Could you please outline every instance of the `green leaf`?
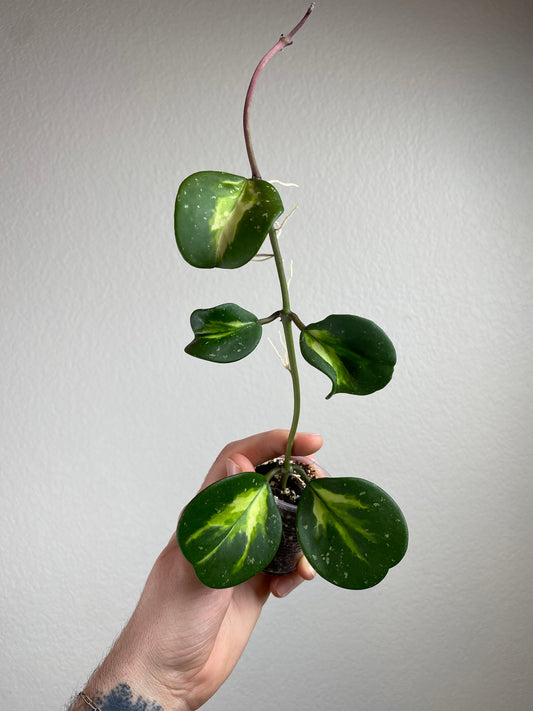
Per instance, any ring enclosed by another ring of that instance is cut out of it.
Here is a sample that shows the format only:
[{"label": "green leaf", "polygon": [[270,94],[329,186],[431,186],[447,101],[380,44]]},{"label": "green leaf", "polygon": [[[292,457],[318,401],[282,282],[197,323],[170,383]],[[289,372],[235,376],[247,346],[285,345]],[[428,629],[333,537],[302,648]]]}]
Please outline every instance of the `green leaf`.
[{"label": "green leaf", "polygon": [[175,209],[175,231],[178,247],[185,260],[192,265],[201,268],[237,268],[251,260],[257,253],[274,222],[284,210],[278,191],[269,183],[259,179],[250,179],[223,172],[206,171],[196,173],[185,179],[179,187]]},{"label": "green leaf", "polygon": [[321,576],[338,586],[351,589],[362,589],[374,586],[384,578],[390,568],[396,565],[403,557],[407,549],[408,531],[404,517],[398,506],[388,494],[376,485],[362,479],[352,478],[323,478],[313,480],[305,489],[299,501],[297,512],[297,528],[300,544],[309,562]]},{"label": "green leaf", "polygon": [[282,531],[281,518],[270,487],[265,477],[255,472],[245,472],[216,482],[200,492],[186,507],[179,521],[177,532],[178,541],[183,554],[192,564],[199,579],[206,585],[213,588],[225,588],[239,584],[261,571],[273,558],[279,546]]},{"label": "green leaf", "polygon": [[309,325],[300,333],[300,346],[303,357],[312,365],[329,377],[334,385],[327,398],[340,392],[361,395],[366,395],[382,388],[390,381],[396,361],[396,354],[393,344],[383,330],[370,320],[352,315],[331,315],[321,321]]},{"label": "green leaf", "polygon": [[191,326],[195,336],[194,340],[185,347],[185,351],[189,354],[213,362],[226,363],[238,361],[251,353],[260,341],[262,334],[262,326],[256,316],[235,304],[227,303],[212,308],[195,310],[191,315]]}]

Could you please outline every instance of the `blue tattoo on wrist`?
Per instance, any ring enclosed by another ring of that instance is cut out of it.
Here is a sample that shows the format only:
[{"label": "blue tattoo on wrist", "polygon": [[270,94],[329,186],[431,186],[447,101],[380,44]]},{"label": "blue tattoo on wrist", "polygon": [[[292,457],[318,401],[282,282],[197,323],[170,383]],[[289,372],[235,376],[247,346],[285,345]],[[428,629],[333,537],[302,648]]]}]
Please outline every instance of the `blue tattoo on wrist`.
[{"label": "blue tattoo on wrist", "polygon": [[101,711],[163,711],[163,708],[155,702],[146,700],[139,696],[134,700],[133,693],[129,685],[124,683],[119,685],[112,690],[105,696],[99,697],[95,700]]}]

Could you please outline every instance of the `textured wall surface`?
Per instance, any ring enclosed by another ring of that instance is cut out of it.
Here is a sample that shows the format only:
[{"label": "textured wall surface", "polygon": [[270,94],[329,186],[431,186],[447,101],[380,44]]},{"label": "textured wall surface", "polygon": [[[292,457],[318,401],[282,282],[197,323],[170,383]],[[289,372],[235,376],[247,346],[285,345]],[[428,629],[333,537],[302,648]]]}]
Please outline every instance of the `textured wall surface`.
[{"label": "textured wall surface", "polygon": [[[285,600],[271,600],[234,675],[206,706],[210,711],[337,708],[372,711],[527,711],[533,694],[532,453],[532,337],[533,7],[528,0],[322,0],[293,45],[267,67],[253,105],[252,126],[256,155],[264,177],[299,184],[282,192],[287,208],[300,205],[282,235],[284,254],[295,263],[291,291],[294,310],[308,323],[332,313],[354,312],[379,322],[397,346],[399,363],[390,386],[368,399],[339,395],[326,403],[329,381],[303,364],[303,429],[325,435],[321,460],[330,473],[368,477],[390,491],[405,511],[412,535],[408,556],[380,585],[365,592],[347,592],[316,579]],[[0,320],[1,707],[13,711],[60,708],[84,682],[129,616],[156,555],[172,533],[179,510],[196,490],[213,458],[228,440],[290,422],[290,384],[266,338],[251,358],[225,368],[185,356],[191,310],[233,300],[264,316],[279,307],[273,263],[253,263],[238,272],[196,271],[180,260],[173,238],[173,201],[180,180],[199,169],[249,173],[241,133],[241,107],[250,74],[262,54],[305,12],[305,0],[0,0],[1,209]]]}]

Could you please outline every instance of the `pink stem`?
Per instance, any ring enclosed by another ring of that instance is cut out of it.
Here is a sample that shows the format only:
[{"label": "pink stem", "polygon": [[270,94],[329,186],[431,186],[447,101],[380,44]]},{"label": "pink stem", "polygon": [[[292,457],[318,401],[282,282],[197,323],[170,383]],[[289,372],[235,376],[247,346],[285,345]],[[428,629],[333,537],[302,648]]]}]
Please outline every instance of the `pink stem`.
[{"label": "pink stem", "polygon": [[255,157],[251,140],[249,121],[250,108],[253,95],[259,78],[264,68],[273,56],[288,46],[292,44],[292,38],[304,24],[314,8],[314,1],[307,10],[304,16],[296,26],[290,31],[288,35],[282,35],[276,44],[266,53],[257,66],[252,76],[247,92],[245,100],[243,116],[243,126],[246,149],[252,173],[252,178],[261,178]]}]

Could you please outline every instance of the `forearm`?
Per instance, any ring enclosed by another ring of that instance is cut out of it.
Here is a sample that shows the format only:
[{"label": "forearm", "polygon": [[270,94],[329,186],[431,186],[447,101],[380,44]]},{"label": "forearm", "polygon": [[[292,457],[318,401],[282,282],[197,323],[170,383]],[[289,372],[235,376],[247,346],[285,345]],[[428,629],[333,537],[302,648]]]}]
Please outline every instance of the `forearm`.
[{"label": "forearm", "polygon": [[[271,592],[277,597],[283,597],[304,580],[311,580],[314,573],[305,559],[301,560],[297,571],[279,578],[260,574],[233,588],[212,589],[203,585],[195,575],[193,566],[183,557],[174,534],[154,565],[133,615],[107,657],[90,679],[83,692],[99,711],[194,711],[202,706],[217,690],[232,671],[246,645],[263,607]],[[237,471],[253,471],[254,465],[275,457],[286,449],[287,431],[275,430],[234,442],[222,451],[204,481],[204,487]],[[321,446],[321,438],[317,435],[299,433],[295,440],[295,454],[310,455]],[[95,711],[83,697],[78,697],[68,711]]]},{"label": "forearm", "polygon": [[91,689],[79,695],[68,711],[166,711],[157,701],[145,698],[141,695],[136,694],[127,683],[117,685],[117,686],[102,693],[93,690],[91,697],[87,692]]},{"label": "forearm", "polygon": [[165,690],[156,688],[149,684],[144,685],[136,680],[126,680],[118,681],[108,676],[104,667],[95,672],[82,692],[77,697],[69,708],[70,711],[184,711],[188,708],[182,700],[175,698]]},{"label": "forearm", "polygon": [[150,700],[136,694],[128,684],[120,684],[113,688],[106,693],[92,692],[92,696],[85,692],[79,694],[73,704],[68,711],[165,711],[161,705],[156,701]]},{"label": "forearm", "polygon": [[131,649],[131,639],[127,626],[107,657],[92,675],[81,693],[74,701],[68,711],[95,711],[91,703],[100,711],[190,711],[184,699],[162,686],[142,662],[143,655]]}]

